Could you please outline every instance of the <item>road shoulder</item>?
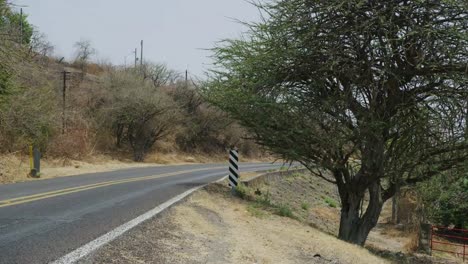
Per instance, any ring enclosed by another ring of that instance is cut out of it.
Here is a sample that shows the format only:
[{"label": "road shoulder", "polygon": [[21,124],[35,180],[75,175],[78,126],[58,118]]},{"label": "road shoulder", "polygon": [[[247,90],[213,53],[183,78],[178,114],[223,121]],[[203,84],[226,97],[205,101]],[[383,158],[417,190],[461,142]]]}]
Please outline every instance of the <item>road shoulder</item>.
[{"label": "road shoulder", "polygon": [[247,202],[230,196],[227,189],[218,184],[212,184],[189,197],[186,201],[173,207],[157,217],[144,223],[81,260],[80,263],[386,263],[386,261],[373,255],[363,248],[345,243],[329,235],[301,223],[293,219],[287,218],[264,212],[260,215],[253,214]]}]

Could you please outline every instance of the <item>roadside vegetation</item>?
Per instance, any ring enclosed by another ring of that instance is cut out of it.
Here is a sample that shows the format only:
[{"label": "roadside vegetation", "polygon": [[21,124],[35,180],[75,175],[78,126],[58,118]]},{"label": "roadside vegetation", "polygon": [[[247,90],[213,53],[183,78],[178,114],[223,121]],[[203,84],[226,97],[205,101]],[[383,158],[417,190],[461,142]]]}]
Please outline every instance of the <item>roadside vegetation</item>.
[{"label": "roadside vegetation", "polygon": [[[46,160],[61,159],[65,165],[74,160],[95,160],[97,156],[106,156],[112,159],[158,162],[161,155],[201,156],[208,157],[224,156],[227,149],[235,145],[239,148],[244,159],[260,157],[264,153],[253,141],[247,139],[248,133],[222,111],[204,102],[198,92],[198,83],[189,76],[187,80],[179,73],[168,68],[164,65],[147,61],[142,66],[128,67],[96,62],[96,52],[89,40],[80,40],[75,43],[75,58],[71,61],[54,57],[53,44],[27,21],[27,15],[23,15],[22,30],[20,29],[19,14],[7,1],[1,0],[0,8],[0,181],[9,181],[18,176],[6,167],[26,167],[27,163],[23,157],[28,153],[29,145],[37,146]],[[64,89],[64,71],[68,72]]]},{"label": "roadside vegetation", "polygon": [[[323,179],[317,178],[312,174],[307,173],[294,173],[288,176],[266,179],[260,182],[248,183],[248,186],[243,185],[237,190],[242,190],[242,195],[238,195],[247,205],[247,212],[253,217],[265,220],[271,215],[276,215],[292,219],[315,229],[333,236],[337,236],[339,231],[341,205],[338,203],[339,195],[334,185]],[[397,226],[392,220],[392,204],[390,200],[384,205],[376,227],[370,232],[364,247],[374,254],[396,263],[445,263],[445,259],[456,260],[455,256],[434,254],[432,258],[419,252],[419,243],[420,225],[423,213],[420,209],[419,201],[415,200],[416,188],[402,190],[397,206],[400,212],[398,216],[399,221]],[[369,201],[367,195],[365,202]],[[446,248],[450,250],[454,248]]]},{"label": "roadside vegetation", "polygon": [[[212,49],[215,64],[207,80],[197,81],[156,62],[147,61],[134,67],[97,63],[96,54],[91,41],[82,39],[75,43],[75,57],[70,61],[55,57],[53,44],[6,1],[0,0],[0,182],[13,182],[19,170],[8,170],[10,165],[28,167],[26,157],[30,144],[38,147],[48,165],[55,159],[77,167],[71,160],[95,160],[103,156],[118,160],[161,162],[161,156],[182,154],[225,158],[226,149],[237,146],[243,158],[257,158],[271,152],[279,159],[301,163],[312,175],[294,174],[281,179],[281,184],[256,188],[241,185],[236,188],[237,196],[249,202],[246,211],[258,219],[272,214],[304,222],[344,241],[361,246],[378,243],[375,233],[404,238],[388,246],[417,250],[420,222],[457,228],[468,228],[468,4],[467,0],[421,1],[366,1],[358,0],[342,1],[274,0],[254,1],[263,16],[259,23],[246,23],[248,29],[241,39],[227,39]],[[388,216],[390,200],[393,205]]]},{"label": "roadside vegetation", "polygon": [[[209,81],[205,85],[204,93],[210,102],[227,112],[251,132],[258,143],[285,159],[301,162],[313,174],[335,185],[339,194],[341,209],[338,237],[343,240],[363,246],[370,232],[377,224],[385,202],[393,198],[402,188],[420,186],[427,191],[437,187],[437,178],[442,176],[442,182],[454,187],[437,195],[424,198],[426,202],[437,201],[432,208],[443,213],[433,215],[433,221],[460,225],[461,211],[466,208],[466,187],[455,187],[467,177],[466,165],[468,158],[468,73],[467,69],[468,53],[468,2],[463,0],[447,1],[333,1],[279,0],[256,3],[263,15],[261,22],[248,24],[248,30],[241,39],[227,39],[212,50],[216,61]],[[324,201],[331,207],[338,207],[337,203],[325,197]],[[456,200],[464,205],[452,208]]]}]

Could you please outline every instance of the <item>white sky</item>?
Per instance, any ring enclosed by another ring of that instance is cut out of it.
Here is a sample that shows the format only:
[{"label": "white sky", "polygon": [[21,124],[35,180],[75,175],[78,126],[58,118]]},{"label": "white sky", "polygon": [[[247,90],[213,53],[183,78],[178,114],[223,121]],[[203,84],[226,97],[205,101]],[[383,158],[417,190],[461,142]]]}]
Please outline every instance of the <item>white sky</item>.
[{"label": "white sky", "polygon": [[69,60],[73,55],[73,44],[80,39],[90,40],[97,51],[96,59],[109,61],[115,64],[123,64],[127,55],[127,64],[133,63],[132,51],[138,46],[142,38],[145,44],[144,53],[145,60],[165,63],[171,68],[183,72],[187,66],[191,73],[200,76],[209,66],[210,61],[209,57],[210,52],[202,49],[212,48],[216,42],[222,39],[239,37],[241,32],[246,31],[243,26],[235,22],[233,18],[245,21],[258,21],[259,11],[244,0],[67,0],[13,0],[13,3],[26,6],[22,9],[29,15],[29,21],[48,37],[49,41],[55,46],[56,55],[64,56]]}]

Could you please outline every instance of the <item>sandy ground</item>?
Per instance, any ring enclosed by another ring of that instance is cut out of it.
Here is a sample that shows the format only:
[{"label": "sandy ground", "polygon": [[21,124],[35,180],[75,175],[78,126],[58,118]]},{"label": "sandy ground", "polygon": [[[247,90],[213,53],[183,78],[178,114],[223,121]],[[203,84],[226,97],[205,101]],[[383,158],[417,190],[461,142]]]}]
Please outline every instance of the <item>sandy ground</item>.
[{"label": "sandy ground", "polygon": [[400,252],[405,253],[411,253],[411,245],[414,234],[412,232],[399,229],[393,224],[391,224],[391,217],[392,213],[391,210],[392,204],[390,199],[384,206],[377,225],[371,232],[366,242],[366,246],[372,247],[378,249],[396,253]]},{"label": "sandy ground", "polygon": [[341,241],[329,235],[303,224],[296,220],[271,214],[267,212],[260,217],[252,215],[247,202],[228,196],[228,190],[215,186],[196,193],[185,202],[172,208],[161,216],[147,222],[107,245],[97,252],[84,259],[81,263],[237,263],[370,263],[374,264],[387,262],[364,249]]}]

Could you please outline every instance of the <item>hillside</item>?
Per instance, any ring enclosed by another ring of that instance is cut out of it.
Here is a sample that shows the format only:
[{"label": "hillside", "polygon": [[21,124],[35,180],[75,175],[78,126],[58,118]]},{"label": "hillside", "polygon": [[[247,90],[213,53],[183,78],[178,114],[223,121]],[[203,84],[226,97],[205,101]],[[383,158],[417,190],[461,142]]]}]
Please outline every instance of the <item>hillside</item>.
[{"label": "hillside", "polygon": [[[187,82],[182,79],[180,74],[167,68],[163,65],[150,63],[136,69],[81,61],[70,63],[45,56],[29,57],[15,65],[15,74],[11,76],[11,92],[0,96],[0,143],[0,183],[28,180],[29,168],[29,146],[34,145],[41,151],[43,164],[41,174],[43,178],[69,175],[131,166],[143,162],[150,164],[175,164],[201,162],[216,162],[223,161],[227,149],[235,145],[240,148],[244,160],[264,159],[267,155],[253,141],[244,139],[247,135],[246,131],[220,111],[202,101],[198,93],[197,84],[193,81]],[[63,72],[67,72],[65,81]]]}]

